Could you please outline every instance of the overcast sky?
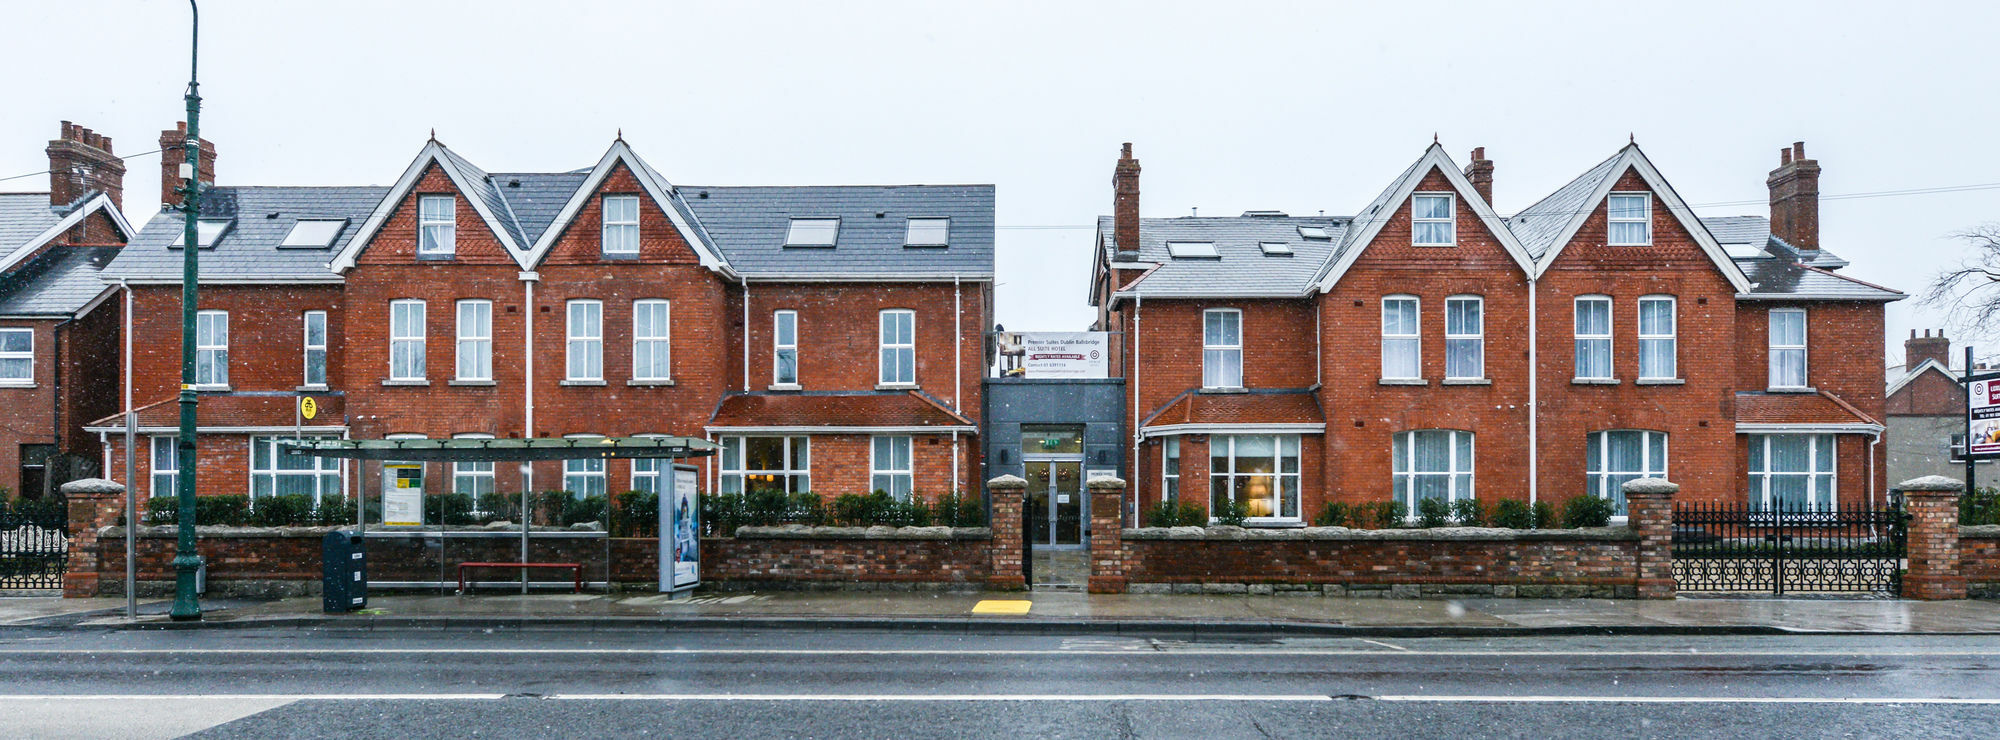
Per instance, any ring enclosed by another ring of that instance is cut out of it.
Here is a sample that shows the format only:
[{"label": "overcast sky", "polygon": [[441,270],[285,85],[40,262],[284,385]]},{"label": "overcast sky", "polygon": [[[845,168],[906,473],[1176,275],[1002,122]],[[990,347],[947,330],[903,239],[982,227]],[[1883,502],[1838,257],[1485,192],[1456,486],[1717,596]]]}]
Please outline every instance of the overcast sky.
[{"label": "overcast sky", "polygon": [[[1349,216],[1417,157],[1435,133],[1459,161],[1481,144],[1497,163],[1496,206],[1504,214],[1520,209],[1616,151],[1632,134],[1689,203],[1706,215],[1766,214],[1764,178],[1784,145],[1802,139],[1823,168],[1823,195],[2000,182],[2000,95],[1991,32],[2000,22],[1995,4],[1769,3],[997,3],[204,2],[203,131],[218,148],[221,184],[390,184],[430,133],[489,171],[568,170],[593,165],[618,131],[669,180],[682,184],[994,183],[998,188],[998,315],[1011,329],[1083,329],[1091,222],[1110,208],[1110,177],[1119,142],[1132,141],[1143,164],[1144,215],[1229,215],[1253,208]],[[43,146],[66,118],[114,137],[120,154],[146,152],[181,113],[188,44],[186,3],[71,0],[9,6],[7,115],[0,117],[0,178],[46,168]],[[2000,188],[1953,193],[1823,201],[1823,244],[1854,262],[1844,273],[1913,293],[1964,248],[1950,234],[2000,216]],[[126,210],[138,223],[155,211],[158,155],[128,161]],[[1937,327],[1940,316],[1908,300],[1889,306],[1891,360],[1910,329]],[[0,190],[45,190],[41,177],[0,182]]]}]

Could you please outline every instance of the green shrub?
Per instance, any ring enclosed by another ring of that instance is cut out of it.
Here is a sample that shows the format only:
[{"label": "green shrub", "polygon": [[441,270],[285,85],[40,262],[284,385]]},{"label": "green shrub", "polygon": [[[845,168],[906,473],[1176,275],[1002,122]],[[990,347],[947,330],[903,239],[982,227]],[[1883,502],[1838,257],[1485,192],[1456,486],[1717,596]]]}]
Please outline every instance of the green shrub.
[{"label": "green shrub", "polygon": [[936,498],[932,505],[934,524],[956,527],[975,527],[986,526],[987,520],[986,511],[983,500],[979,496],[956,493],[949,493]]},{"label": "green shrub", "polygon": [[1163,500],[1143,513],[1144,526],[1153,527],[1197,526],[1204,527],[1208,525],[1208,512],[1199,503],[1185,500]]},{"label": "green shrub", "polygon": [[2000,489],[1990,487],[1977,489],[1960,498],[1960,523],[1966,526],[2000,524]]},{"label": "green shrub", "polygon": [[519,494],[485,493],[478,496],[478,507],[487,521],[506,521],[519,523],[520,498]]},{"label": "green shrub", "polygon": [[[249,522],[249,502],[247,496],[233,495],[218,496],[197,496],[195,516],[197,526],[243,526]],[[178,525],[178,498],[173,496],[147,498],[145,520],[149,525]]]},{"label": "green shrub", "polygon": [[1483,527],[1488,525],[1487,513],[1482,502],[1473,498],[1466,498],[1453,502],[1451,507],[1452,519],[1458,526],[1473,527]]},{"label": "green shrub", "polygon": [[1378,529],[1390,529],[1399,528],[1404,525],[1406,517],[1406,507],[1400,500],[1379,501],[1369,506],[1368,520],[1372,527]]},{"label": "green shrub", "polygon": [[358,520],[355,502],[335,495],[323,496],[317,510],[313,515],[312,523],[317,526],[345,526],[352,525]]},{"label": "green shrub", "polygon": [[1230,501],[1217,508],[1215,513],[1216,523],[1227,526],[1242,526],[1248,517],[1248,506],[1246,502],[1236,501]]},{"label": "green shrub", "polygon": [[1555,506],[1546,500],[1538,500],[1532,505],[1533,523],[1532,529],[1551,529],[1560,526]]},{"label": "green shrub", "polygon": [[477,523],[472,513],[475,501],[471,494],[447,493],[425,496],[425,511],[424,520],[426,524],[435,525],[439,524],[461,526]]},{"label": "green shrub", "polygon": [[1324,503],[1319,513],[1314,517],[1313,525],[1320,527],[1337,527],[1346,526],[1350,520],[1350,508],[1345,502],[1330,501]]},{"label": "green shrub", "polygon": [[614,537],[653,537],[658,535],[659,496],[655,493],[633,490],[616,495],[616,513],[611,531]]},{"label": "green shrub", "polygon": [[1417,501],[1417,526],[1423,528],[1443,527],[1451,523],[1452,506],[1442,499],[1432,498],[1424,498]]},{"label": "green shrub", "polygon": [[1581,494],[1568,500],[1563,506],[1562,523],[1565,528],[1602,527],[1608,524],[1614,508],[1613,503],[1609,499],[1587,494]]},{"label": "green shrub", "polygon": [[1515,499],[1502,499],[1496,504],[1491,523],[1493,526],[1520,530],[1533,529],[1535,522],[1535,512],[1523,501]]},{"label": "green shrub", "polygon": [[306,495],[278,495],[257,498],[251,502],[249,522],[252,526],[267,527],[296,526],[310,523],[313,518],[313,498]]}]

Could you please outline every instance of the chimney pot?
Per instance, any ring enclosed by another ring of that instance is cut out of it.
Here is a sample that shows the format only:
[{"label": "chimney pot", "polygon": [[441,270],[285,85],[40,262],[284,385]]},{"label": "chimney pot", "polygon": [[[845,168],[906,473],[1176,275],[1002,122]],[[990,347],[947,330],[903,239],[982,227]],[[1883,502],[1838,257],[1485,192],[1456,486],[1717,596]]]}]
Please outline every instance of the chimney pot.
[{"label": "chimney pot", "polygon": [[[184,198],[177,191],[186,186],[184,171],[188,142],[186,122],[176,122],[175,130],[163,131],[158,139],[161,152],[161,185],[160,202],[164,205],[178,205]],[[195,174],[201,182],[214,184],[216,151],[212,142],[202,139],[195,142],[198,149],[198,165]]]},{"label": "chimney pot", "polygon": [[1933,331],[1925,329],[1920,337],[1916,330],[1912,330],[1912,338],[1905,341],[1905,369],[1913,369],[1927,361],[1932,360],[1949,367],[1950,342],[1942,330]]},{"label": "chimney pot", "polygon": [[1818,250],[1820,243],[1818,209],[1819,178],[1821,170],[1816,161],[1804,158],[1804,141],[1781,150],[1781,164],[1767,176],[1770,202],[1770,228],[1773,235],[1799,250]]},{"label": "chimney pot", "polygon": [[1492,203],[1493,193],[1494,163],[1486,158],[1483,145],[1473,149],[1468,163],[1465,169],[1465,174],[1474,189],[1488,204]]},{"label": "chimney pot", "polygon": [[122,181],[126,165],[111,153],[110,139],[69,121],[61,121],[58,139],[50,141],[45,149],[49,164],[49,198],[52,206],[67,206],[77,202],[93,191],[107,194],[115,207],[122,207]]},{"label": "chimney pot", "polygon": [[1787,165],[1791,163],[1792,159],[1792,151],[1788,148],[1781,148],[1781,165]]}]

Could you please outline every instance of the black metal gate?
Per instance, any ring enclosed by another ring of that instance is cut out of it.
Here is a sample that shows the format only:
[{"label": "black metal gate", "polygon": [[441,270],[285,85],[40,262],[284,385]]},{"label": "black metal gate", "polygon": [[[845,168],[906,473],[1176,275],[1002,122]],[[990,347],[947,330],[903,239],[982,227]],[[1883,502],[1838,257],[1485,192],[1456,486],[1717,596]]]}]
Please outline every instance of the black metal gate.
[{"label": "black metal gate", "polygon": [[1852,593],[1898,595],[1905,565],[1907,516],[1900,505],[1844,511],[1814,510],[1805,506],[1753,507],[1741,504],[1690,504],[1675,507],[1673,569],[1679,592],[1793,595]]},{"label": "black metal gate", "polygon": [[0,505],[0,590],[33,589],[60,589],[67,560],[68,542],[68,516],[61,499],[44,501],[15,502],[12,506]]}]

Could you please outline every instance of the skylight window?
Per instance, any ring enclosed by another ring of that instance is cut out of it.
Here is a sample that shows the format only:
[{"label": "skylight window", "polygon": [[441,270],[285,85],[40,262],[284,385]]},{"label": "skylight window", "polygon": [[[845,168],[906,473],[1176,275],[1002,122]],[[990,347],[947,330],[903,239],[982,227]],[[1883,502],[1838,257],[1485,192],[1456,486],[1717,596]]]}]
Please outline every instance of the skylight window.
[{"label": "skylight window", "polygon": [[345,219],[300,219],[278,246],[289,248],[328,248],[339,235],[347,223]]},{"label": "skylight window", "polygon": [[1298,232],[1302,238],[1308,239],[1325,240],[1330,239],[1329,233],[1325,227],[1319,226],[1302,226],[1297,227]]},{"label": "skylight window", "polygon": [[1263,242],[1259,244],[1264,255],[1277,255],[1288,256],[1293,254],[1292,248],[1287,244],[1283,242]]},{"label": "skylight window", "polygon": [[840,222],[838,218],[792,218],[784,246],[791,247],[832,247],[836,243]]},{"label": "skylight window", "polygon": [[1212,242],[1168,242],[1167,246],[1170,256],[1177,259],[1184,258],[1218,258],[1219,255]]},{"label": "skylight window", "polygon": [[1754,259],[1769,258],[1770,256],[1760,245],[1745,243],[1721,244],[1722,248],[1729,257],[1735,259]]},{"label": "skylight window", "polygon": [[[197,225],[198,248],[212,248],[228,229],[232,221],[225,219],[212,220],[208,219],[200,219]],[[175,247],[185,247],[185,231],[181,229],[180,234],[171,245]]]},{"label": "skylight window", "polygon": [[906,241],[904,246],[917,247],[943,247],[949,245],[949,228],[950,222],[948,218],[910,218],[907,222]]}]

